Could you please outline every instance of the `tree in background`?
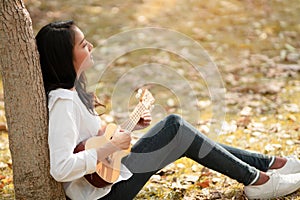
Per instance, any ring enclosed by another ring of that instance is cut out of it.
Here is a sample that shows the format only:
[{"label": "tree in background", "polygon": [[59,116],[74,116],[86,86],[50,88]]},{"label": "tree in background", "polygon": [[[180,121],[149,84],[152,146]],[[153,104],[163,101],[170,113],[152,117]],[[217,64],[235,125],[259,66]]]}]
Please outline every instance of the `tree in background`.
[{"label": "tree in background", "polygon": [[9,142],[13,165],[15,195],[16,199],[65,199],[65,197],[61,184],[57,183],[49,174],[49,155],[47,137],[48,132],[46,98],[44,91],[38,53],[35,42],[30,15],[26,9],[22,0],[1,0],[0,5],[0,36],[1,40],[0,49],[0,68],[3,82],[4,92],[5,109],[9,134]]}]

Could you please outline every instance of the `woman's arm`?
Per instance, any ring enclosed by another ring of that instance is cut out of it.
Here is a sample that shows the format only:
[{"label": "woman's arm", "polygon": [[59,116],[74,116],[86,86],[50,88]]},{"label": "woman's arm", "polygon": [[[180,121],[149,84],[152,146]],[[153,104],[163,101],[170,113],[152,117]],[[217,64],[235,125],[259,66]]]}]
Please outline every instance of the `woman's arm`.
[{"label": "woman's arm", "polygon": [[122,130],[118,130],[113,136],[113,138],[104,145],[97,149],[96,150],[97,152],[98,162],[100,162],[107,158],[109,155],[117,151],[121,150],[125,150],[129,148],[131,140],[131,136],[129,132],[125,132],[127,131],[120,129]]},{"label": "woman's arm", "polygon": [[107,156],[119,150],[129,148],[131,138],[129,134],[122,130],[117,131],[108,143],[97,149],[90,149],[74,153],[73,152],[77,144],[77,141],[80,140],[79,128],[80,122],[80,112],[72,100],[59,99],[55,104],[49,113],[49,135],[48,140],[50,152],[50,173],[57,181],[64,182],[72,181],[82,177],[87,174],[95,172],[97,163],[107,158]]},{"label": "woman's arm", "polygon": [[96,168],[97,160],[97,151],[93,149],[86,150],[75,154],[73,152],[78,140],[80,140],[80,136],[78,131],[78,127],[80,124],[80,112],[77,107],[75,103],[70,99],[58,99],[52,107],[49,112],[49,131],[48,140],[50,155],[50,172],[53,177],[58,181],[63,182],[71,181],[82,177],[87,174],[95,172]]}]

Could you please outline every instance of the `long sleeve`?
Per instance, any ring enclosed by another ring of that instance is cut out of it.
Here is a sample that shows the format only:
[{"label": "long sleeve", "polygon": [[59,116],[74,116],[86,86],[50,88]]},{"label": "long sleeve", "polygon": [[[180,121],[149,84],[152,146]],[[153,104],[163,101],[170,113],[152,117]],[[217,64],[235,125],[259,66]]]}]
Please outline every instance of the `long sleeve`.
[{"label": "long sleeve", "polygon": [[80,112],[73,101],[68,99],[58,99],[53,106],[49,113],[49,135],[48,140],[50,152],[50,172],[53,177],[58,181],[63,182],[72,181],[81,177],[87,174],[95,172],[96,168],[97,158],[97,153],[95,149],[86,150],[75,154],[73,152],[74,149],[80,136],[79,133],[80,120],[77,119],[80,117]]},{"label": "long sleeve", "polygon": [[[76,200],[95,199],[102,197],[110,191],[111,186],[100,188],[92,186],[84,177],[84,175],[92,173],[96,171],[97,160],[102,160],[113,150],[109,144],[96,149],[90,149],[74,153],[74,149],[80,142],[97,135],[98,132],[101,127],[101,120],[99,116],[89,112],[85,105],[81,101],[76,90],[73,91],[62,88],[50,91],[48,98],[49,120],[49,128],[48,143],[50,151],[50,172],[54,179],[60,182],[62,182],[67,196],[72,199]],[[121,173],[119,178],[116,182],[127,179],[133,174],[121,163]]]}]

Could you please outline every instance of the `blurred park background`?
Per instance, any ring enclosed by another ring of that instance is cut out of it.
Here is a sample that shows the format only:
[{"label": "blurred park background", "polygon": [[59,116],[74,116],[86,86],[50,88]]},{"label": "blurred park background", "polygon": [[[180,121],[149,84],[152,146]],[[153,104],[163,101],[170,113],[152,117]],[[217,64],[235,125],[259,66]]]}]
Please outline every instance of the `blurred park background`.
[{"label": "blurred park background", "polygon": [[[135,28],[152,27],[161,27],[171,29],[182,33],[199,42],[217,65],[226,89],[225,101],[226,109],[226,115],[219,141],[231,145],[272,155],[294,155],[299,156],[300,150],[300,121],[300,83],[299,79],[300,65],[300,0],[213,0],[209,1],[193,0],[133,0],[129,1],[113,0],[94,0],[78,1],[72,0],[58,1],[24,0],[26,6],[32,19],[34,34],[43,26],[52,21],[73,19],[85,34],[87,39],[97,48],[106,39],[115,34]],[[186,159],[182,159],[162,170],[152,178],[135,199],[246,199],[243,193],[243,186],[235,181]],[[111,64],[117,72],[127,67],[132,67],[142,63],[162,63],[169,66],[190,80],[195,80],[195,89],[200,100],[196,106],[196,110],[201,113],[201,117],[195,119],[195,115],[191,114],[189,118],[203,133],[207,133],[212,123],[211,118],[211,101],[207,92],[203,92],[203,80],[197,80],[189,70],[187,63],[164,51],[154,51],[148,50],[141,53],[136,52],[131,55],[125,55]],[[13,199],[12,165],[9,153],[3,97],[2,84],[0,84],[0,186],[0,199]],[[154,95],[161,96],[160,101],[165,113],[178,113],[179,108],[175,98],[171,95],[164,95],[169,92],[162,88],[156,91]],[[125,115],[107,112],[103,117],[104,121],[112,121]],[[106,90],[108,85],[114,86],[114,80],[112,76],[110,81],[105,82],[105,87],[100,85],[98,90]],[[281,199],[300,199],[300,191]],[[109,103],[110,97],[106,95],[100,95],[104,103]],[[160,118],[159,113],[153,118]]]}]

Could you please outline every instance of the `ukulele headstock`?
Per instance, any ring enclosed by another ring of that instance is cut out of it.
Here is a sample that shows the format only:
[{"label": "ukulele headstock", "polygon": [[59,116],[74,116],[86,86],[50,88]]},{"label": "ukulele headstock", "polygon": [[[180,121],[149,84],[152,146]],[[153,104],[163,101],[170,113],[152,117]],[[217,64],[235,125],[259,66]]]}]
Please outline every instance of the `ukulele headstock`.
[{"label": "ukulele headstock", "polygon": [[148,89],[146,89],[142,88],[144,89],[139,89],[137,94],[136,97],[139,98],[140,103],[142,103],[145,107],[146,109],[150,109],[153,104],[155,101],[155,99]]}]

